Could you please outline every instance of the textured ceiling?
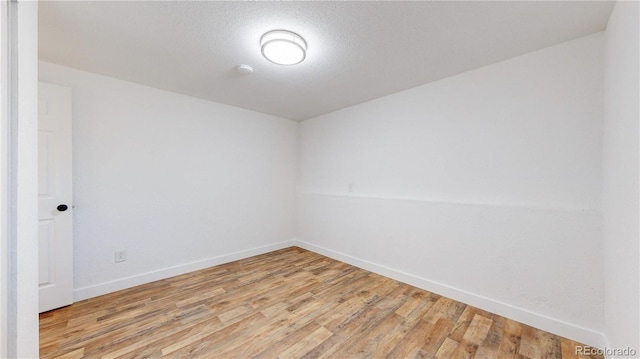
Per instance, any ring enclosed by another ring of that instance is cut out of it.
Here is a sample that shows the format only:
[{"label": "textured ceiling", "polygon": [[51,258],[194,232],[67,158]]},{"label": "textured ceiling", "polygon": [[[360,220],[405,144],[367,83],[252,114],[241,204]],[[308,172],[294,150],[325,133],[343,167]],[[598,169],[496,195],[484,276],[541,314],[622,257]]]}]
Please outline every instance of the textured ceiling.
[{"label": "textured ceiling", "polygon": [[[104,75],[296,120],[302,120],[443,78],[485,65],[592,33],[604,30],[613,6],[612,2],[579,1],[415,2],[133,2],[52,1],[39,3],[39,59]],[[261,57],[259,42],[261,34],[273,29],[287,29],[301,34],[308,43],[307,59],[302,63],[294,66],[278,66]],[[233,70],[237,64],[249,64],[256,70],[250,75],[242,75]]]}]

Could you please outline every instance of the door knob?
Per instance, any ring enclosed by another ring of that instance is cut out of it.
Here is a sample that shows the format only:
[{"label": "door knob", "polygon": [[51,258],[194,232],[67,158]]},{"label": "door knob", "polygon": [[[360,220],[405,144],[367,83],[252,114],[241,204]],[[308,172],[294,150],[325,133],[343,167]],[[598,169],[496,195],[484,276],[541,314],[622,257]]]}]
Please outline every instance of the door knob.
[{"label": "door knob", "polygon": [[69,207],[65,204],[61,204],[57,206],[57,210],[61,212],[63,212],[67,210],[68,208]]}]

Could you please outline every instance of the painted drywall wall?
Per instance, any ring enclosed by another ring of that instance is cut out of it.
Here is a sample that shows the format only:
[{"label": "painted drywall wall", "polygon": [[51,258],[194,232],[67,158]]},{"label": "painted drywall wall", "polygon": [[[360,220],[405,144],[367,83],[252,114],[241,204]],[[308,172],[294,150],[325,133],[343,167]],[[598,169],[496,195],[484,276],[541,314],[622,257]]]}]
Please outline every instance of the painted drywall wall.
[{"label": "painted drywall wall", "polygon": [[16,142],[9,146],[12,151],[12,168],[9,172],[16,186],[11,189],[14,200],[9,203],[16,206],[8,210],[14,214],[15,222],[11,224],[9,237],[16,240],[10,247],[12,258],[10,265],[9,301],[8,306],[10,311],[9,330],[8,357],[27,358],[37,358],[39,353],[38,320],[38,267],[37,256],[38,250],[37,167],[37,81],[38,77],[37,66],[37,2],[17,2],[17,64],[17,108],[17,126],[13,129]]},{"label": "painted drywall wall", "polygon": [[302,246],[357,264],[562,335],[593,344],[601,344],[603,292],[601,237],[602,32],[302,122],[298,238]]},{"label": "painted drywall wall", "polygon": [[[1,186],[0,193],[0,262],[5,264],[0,267],[0,357],[8,357],[8,324],[9,319],[8,315],[9,309],[8,303],[9,285],[10,280],[9,269],[10,268],[8,251],[9,245],[9,238],[8,233],[5,229],[9,220],[9,212],[7,204],[9,201],[9,192],[7,186],[9,176],[6,170],[9,157],[7,151],[0,151],[0,165],[2,169],[0,172],[0,183],[6,184]],[[8,74],[8,43],[7,39],[8,31],[7,21],[3,21],[0,25],[0,85],[0,128],[0,133],[5,134],[8,127],[9,113],[7,110],[8,100],[7,82]],[[7,2],[0,2],[0,16],[4,19],[9,19],[8,12],[10,4]],[[7,136],[3,135],[0,138],[0,148],[8,148]]]},{"label": "painted drywall wall", "polygon": [[[52,64],[40,62],[40,81],[71,87],[73,92],[74,206],[74,263],[76,300],[290,245],[294,237],[294,194],[297,177],[297,122],[147,87]],[[127,250],[127,262],[114,263],[115,250]]]},{"label": "painted drywall wall", "polygon": [[640,217],[639,134],[640,108],[639,73],[638,69],[640,65],[639,50],[640,15],[638,2],[617,2],[609,20],[605,37],[604,128],[603,151],[603,230],[604,252],[604,287],[605,299],[604,306],[605,330],[610,346],[618,348],[633,347],[640,354],[640,264],[640,234],[639,225]]}]

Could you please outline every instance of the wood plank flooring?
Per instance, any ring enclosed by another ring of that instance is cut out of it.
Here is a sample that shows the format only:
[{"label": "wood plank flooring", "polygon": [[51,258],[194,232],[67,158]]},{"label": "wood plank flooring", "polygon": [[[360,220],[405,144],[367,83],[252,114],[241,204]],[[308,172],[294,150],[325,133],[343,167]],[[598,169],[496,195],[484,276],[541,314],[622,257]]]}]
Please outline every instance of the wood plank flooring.
[{"label": "wood plank flooring", "polygon": [[294,247],[167,279],[83,301],[40,315],[40,358],[361,358],[576,358],[575,347],[580,344],[508,319],[299,248]]}]

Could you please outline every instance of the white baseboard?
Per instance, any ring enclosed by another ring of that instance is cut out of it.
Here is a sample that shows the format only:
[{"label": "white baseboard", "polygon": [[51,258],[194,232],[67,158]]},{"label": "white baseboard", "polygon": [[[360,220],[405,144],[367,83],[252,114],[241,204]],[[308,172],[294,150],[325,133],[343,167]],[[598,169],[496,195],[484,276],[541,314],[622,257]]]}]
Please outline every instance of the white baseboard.
[{"label": "white baseboard", "polygon": [[296,239],[295,244],[300,247],[355,266],[414,286],[502,316],[506,317],[548,332],[599,348],[603,347],[606,343],[603,333],[569,323],[524,309],[456,288],[391,268],[383,266],[349,255],[302,241]]},{"label": "white baseboard", "polygon": [[78,301],[91,298],[105,294],[147,283],[206,268],[250,257],[293,246],[297,241],[291,240],[232,253],[179,265],[140,274],[120,279],[81,288],[75,289],[73,295],[74,301]]}]

